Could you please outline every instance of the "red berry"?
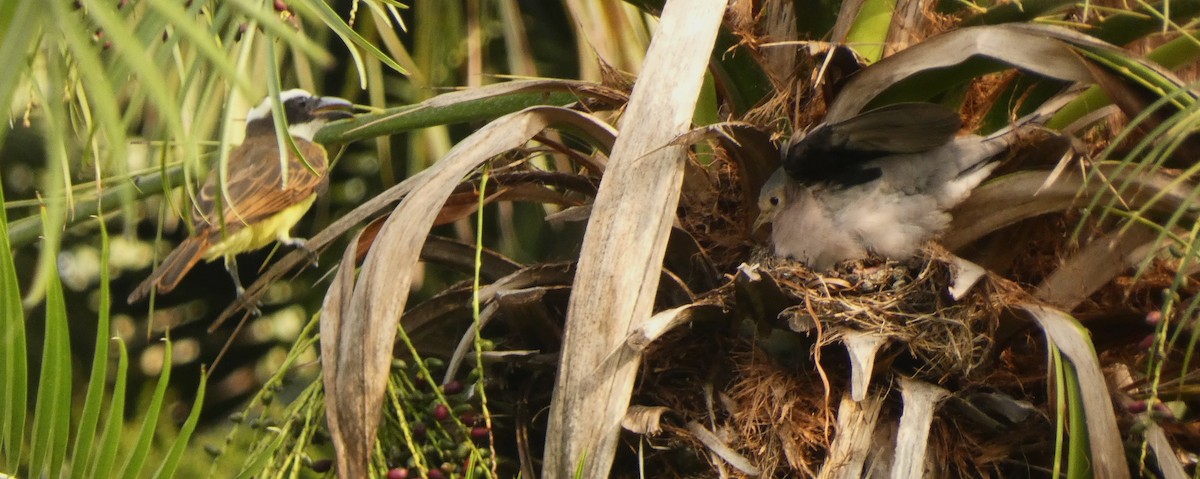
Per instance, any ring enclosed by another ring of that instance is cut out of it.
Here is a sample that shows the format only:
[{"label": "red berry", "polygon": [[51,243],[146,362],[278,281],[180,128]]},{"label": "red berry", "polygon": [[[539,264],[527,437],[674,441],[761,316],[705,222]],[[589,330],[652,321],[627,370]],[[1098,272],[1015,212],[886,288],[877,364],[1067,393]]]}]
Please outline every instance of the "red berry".
[{"label": "red berry", "polygon": [[1149,325],[1157,325],[1162,319],[1162,311],[1152,311],[1147,314],[1145,318],[1145,322]]},{"label": "red berry", "polygon": [[437,469],[429,469],[427,476],[428,479],[445,479],[445,474],[441,470]]},{"label": "red berry", "polygon": [[453,380],[448,382],[442,386],[443,392],[446,394],[457,394],[463,391],[463,384],[457,380]]},{"label": "red berry", "polygon": [[283,12],[289,9],[287,2],[284,0],[274,0],[273,4],[274,8],[277,12]]},{"label": "red berry", "polygon": [[436,420],[440,421],[444,421],[450,417],[450,411],[449,407],[444,404],[439,404],[434,407],[433,416]]},{"label": "red berry", "polygon": [[470,412],[466,412],[460,416],[460,420],[463,424],[468,426],[475,425],[478,418],[474,414]]},{"label": "red berry", "polygon": [[488,428],[481,426],[471,427],[470,436],[475,440],[481,440],[485,439],[489,436],[489,432]]},{"label": "red berry", "polygon": [[405,479],[409,478],[409,470],[406,468],[391,468],[387,473],[387,479]]},{"label": "red berry", "polygon": [[1149,334],[1142,339],[1139,344],[1139,348],[1145,350],[1149,350],[1155,345],[1155,341],[1157,337],[1155,334]]}]

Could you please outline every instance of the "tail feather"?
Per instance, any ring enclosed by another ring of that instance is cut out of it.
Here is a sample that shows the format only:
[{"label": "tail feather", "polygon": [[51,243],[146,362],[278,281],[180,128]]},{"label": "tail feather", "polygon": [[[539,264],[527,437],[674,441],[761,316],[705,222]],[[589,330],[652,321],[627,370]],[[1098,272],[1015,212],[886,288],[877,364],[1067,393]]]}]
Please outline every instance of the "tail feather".
[{"label": "tail feather", "polygon": [[153,288],[160,293],[166,293],[174,289],[186,274],[202,257],[209,246],[209,240],[204,237],[189,237],[177,247],[168,255],[154,272],[139,284],[127,298],[127,303],[132,304],[148,296]]}]

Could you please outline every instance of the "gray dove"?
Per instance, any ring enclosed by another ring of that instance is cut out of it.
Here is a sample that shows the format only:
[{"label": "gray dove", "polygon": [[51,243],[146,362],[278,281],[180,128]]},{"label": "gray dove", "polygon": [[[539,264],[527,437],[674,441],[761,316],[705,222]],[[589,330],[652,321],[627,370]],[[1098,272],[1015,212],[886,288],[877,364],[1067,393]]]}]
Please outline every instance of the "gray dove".
[{"label": "gray dove", "polygon": [[761,213],[754,229],[772,222],[771,242],[775,254],[797,260],[821,272],[842,261],[861,258],[871,253],[902,261],[917,253],[921,246],[944,230],[951,220],[947,210],[959,203],[995,169],[1002,154],[1011,145],[1011,127],[987,138],[975,135],[956,136],[961,124],[957,112],[933,103],[902,103],[876,109],[838,123],[819,125],[804,136],[795,135],[783,150],[782,168],[775,172],[762,188],[758,203]]}]

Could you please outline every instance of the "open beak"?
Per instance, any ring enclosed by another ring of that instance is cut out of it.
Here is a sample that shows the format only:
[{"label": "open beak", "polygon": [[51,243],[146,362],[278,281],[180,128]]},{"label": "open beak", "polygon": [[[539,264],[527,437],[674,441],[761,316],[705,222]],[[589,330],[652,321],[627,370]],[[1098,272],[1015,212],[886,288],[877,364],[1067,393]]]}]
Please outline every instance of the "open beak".
[{"label": "open beak", "polygon": [[321,97],[317,106],[312,112],[330,121],[344,119],[353,118],[352,108],[353,104],[347,100],[336,97],[326,96],[328,97]]}]

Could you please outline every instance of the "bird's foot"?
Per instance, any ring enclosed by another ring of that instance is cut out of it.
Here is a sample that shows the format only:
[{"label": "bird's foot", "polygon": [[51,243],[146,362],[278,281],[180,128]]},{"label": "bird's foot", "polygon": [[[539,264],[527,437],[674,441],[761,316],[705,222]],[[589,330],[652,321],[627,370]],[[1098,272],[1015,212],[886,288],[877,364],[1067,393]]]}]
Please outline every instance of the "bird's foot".
[{"label": "bird's foot", "polygon": [[281,238],[280,242],[285,245],[303,250],[307,255],[314,268],[319,266],[319,256],[316,251],[308,247],[307,240],[300,238],[289,238]]},{"label": "bird's foot", "polygon": [[245,289],[239,284],[236,289],[237,301],[242,307],[254,317],[262,317],[262,312],[261,308],[263,305],[262,301],[256,300],[252,302],[247,300],[245,293]]}]

